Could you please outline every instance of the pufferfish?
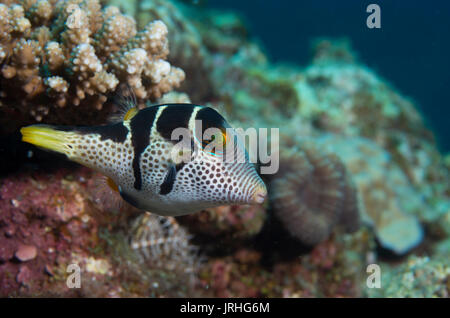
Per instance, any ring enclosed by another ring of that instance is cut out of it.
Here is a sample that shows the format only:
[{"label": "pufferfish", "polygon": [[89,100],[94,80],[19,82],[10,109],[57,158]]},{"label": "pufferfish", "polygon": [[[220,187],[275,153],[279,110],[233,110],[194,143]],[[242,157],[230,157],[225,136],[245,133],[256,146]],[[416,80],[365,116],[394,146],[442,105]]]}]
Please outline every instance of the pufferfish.
[{"label": "pufferfish", "polygon": [[[120,121],[106,125],[87,127],[33,125],[21,128],[22,140],[31,144],[66,155],[68,159],[98,171],[107,177],[108,185],[119,193],[126,202],[140,209],[164,216],[175,216],[189,214],[204,209],[222,205],[247,204],[261,204],[267,195],[266,187],[249,158],[243,143],[239,143],[236,132],[218,112],[212,108],[193,104],[164,104],[139,109],[133,104]],[[208,140],[201,138],[208,128],[217,128],[222,136]],[[181,142],[172,136],[177,128],[184,128],[187,133],[188,142]],[[220,142],[223,147],[221,152],[207,149],[212,140]],[[233,155],[235,160],[226,160],[224,150],[228,147],[234,147]]]}]

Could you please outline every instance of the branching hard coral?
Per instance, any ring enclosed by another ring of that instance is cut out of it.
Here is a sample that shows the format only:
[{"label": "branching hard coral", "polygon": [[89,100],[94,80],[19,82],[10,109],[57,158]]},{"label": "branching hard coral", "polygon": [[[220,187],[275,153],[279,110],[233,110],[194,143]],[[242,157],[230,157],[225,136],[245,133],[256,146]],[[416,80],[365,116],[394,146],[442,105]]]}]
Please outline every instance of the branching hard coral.
[{"label": "branching hard coral", "polygon": [[[213,93],[213,88],[209,79],[211,71],[210,58],[206,49],[199,31],[193,22],[194,18],[186,6],[179,2],[173,2],[165,0],[135,0],[135,6],[125,6],[125,10],[135,15],[138,27],[143,27],[151,21],[160,20],[164,22],[171,31],[169,35],[169,41],[171,45],[170,53],[167,58],[171,63],[179,66],[184,70],[189,81],[185,81],[180,89],[188,93],[191,98],[197,102],[203,102]],[[121,0],[112,0],[112,3],[121,3]]]},{"label": "branching hard coral", "polygon": [[271,198],[275,214],[290,234],[305,244],[313,245],[327,239],[337,225],[343,225],[347,231],[353,231],[357,229],[359,224],[359,218],[357,194],[344,165],[336,155],[322,152],[317,148],[306,143],[299,147],[294,147],[280,154],[280,169],[270,184]]},{"label": "branching hard coral", "polygon": [[173,91],[166,94],[164,94],[161,98],[157,99],[156,104],[160,104],[179,103],[192,103],[191,100],[187,94]]},{"label": "branching hard coral", "polygon": [[68,0],[55,2],[44,0],[28,0],[20,3],[0,4],[0,61],[1,65],[0,82],[0,109],[2,129],[8,131],[26,123],[44,121],[48,123],[69,124],[90,124],[104,118],[107,112],[102,109],[108,95],[114,92],[119,85],[126,84],[134,90],[138,98],[155,100],[179,85],[184,78],[184,72],[166,61],[168,54],[168,29],[162,21],[153,21],[138,32],[133,18],[121,14],[118,8],[111,6],[102,9],[99,0]]}]

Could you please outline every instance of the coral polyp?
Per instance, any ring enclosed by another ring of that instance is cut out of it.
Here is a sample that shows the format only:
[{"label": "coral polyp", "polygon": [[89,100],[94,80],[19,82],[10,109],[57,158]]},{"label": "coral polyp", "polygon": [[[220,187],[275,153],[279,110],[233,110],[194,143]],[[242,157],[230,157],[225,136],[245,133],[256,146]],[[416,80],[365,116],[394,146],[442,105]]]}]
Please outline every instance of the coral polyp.
[{"label": "coral polyp", "polygon": [[358,228],[359,218],[357,195],[356,190],[341,160],[334,154],[323,153],[316,147],[305,143],[301,146],[295,147],[283,152],[280,157],[280,169],[270,184],[271,199],[276,217],[280,219],[283,225],[292,236],[309,245],[314,245],[328,238],[336,226],[342,224],[348,231],[353,231]]}]

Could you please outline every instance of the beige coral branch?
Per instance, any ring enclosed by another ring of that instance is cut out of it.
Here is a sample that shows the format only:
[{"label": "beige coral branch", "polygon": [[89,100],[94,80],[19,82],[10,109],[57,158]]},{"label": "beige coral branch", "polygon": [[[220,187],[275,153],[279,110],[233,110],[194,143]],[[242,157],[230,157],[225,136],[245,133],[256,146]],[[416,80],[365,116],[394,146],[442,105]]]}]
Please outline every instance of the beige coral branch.
[{"label": "beige coral branch", "polygon": [[[95,124],[103,121],[109,112],[103,109],[108,95],[114,93],[121,84],[128,85],[135,91],[138,98],[154,101],[179,86],[186,76],[182,70],[171,65],[167,60],[169,51],[168,30],[165,24],[158,20],[151,22],[138,33],[134,18],[122,14],[117,7],[111,6],[103,8],[98,0],[67,0],[63,1],[29,0],[27,1],[10,1],[0,5],[0,117],[5,131],[17,128],[13,125],[21,125],[38,121],[62,124]],[[15,117],[15,121],[7,120],[12,113]]]}]

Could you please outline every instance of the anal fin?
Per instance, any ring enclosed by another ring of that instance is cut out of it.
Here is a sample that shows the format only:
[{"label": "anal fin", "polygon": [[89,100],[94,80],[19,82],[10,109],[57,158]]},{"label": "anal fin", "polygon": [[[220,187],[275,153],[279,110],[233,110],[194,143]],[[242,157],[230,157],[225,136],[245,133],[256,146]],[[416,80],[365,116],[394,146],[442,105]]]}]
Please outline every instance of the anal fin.
[{"label": "anal fin", "polygon": [[106,182],[110,189],[118,193],[119,193],[119,188],[115,182],[109,177],[107,177],[106,180]]}]

